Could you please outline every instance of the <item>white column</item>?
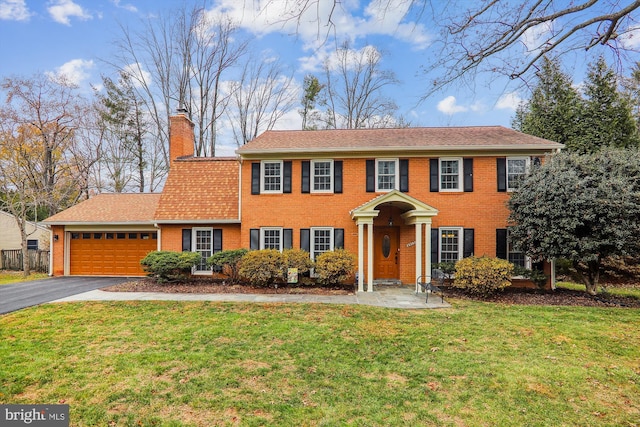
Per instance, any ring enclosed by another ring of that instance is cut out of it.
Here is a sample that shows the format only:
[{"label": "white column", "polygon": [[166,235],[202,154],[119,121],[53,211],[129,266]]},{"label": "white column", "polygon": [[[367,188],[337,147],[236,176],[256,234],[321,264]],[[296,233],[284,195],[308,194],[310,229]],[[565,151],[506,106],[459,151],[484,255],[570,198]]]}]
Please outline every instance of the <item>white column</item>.
[{"label": "white column", "polygon": [[368,269],[367,276],[367,292],[373,292],[373,222],[367,224],[367,235],[368,239],[367,244]]},{"label": "white column", "polygon": [[416,285],[416,292],[420,292],[421,290],[420,286],[418,286],[418,279],[422,274],[422,223],[416,221],[415,226],[415,249],[416,265],[415,269]]},{"label": "white column", "polygon": [[431,219],[429,218],[425,223],[425,228],[424,232],[425,240],[425,251],[424,258],[425,272],[426,280],[429,281],[431,280],[431,272],[432,268],[431,263]]},{"label": "white column", "polygon": [[364,226],[362,222],[358,221],[358,271],[358,292],[363,292],[364,290],[364,239],[363,230]]}]

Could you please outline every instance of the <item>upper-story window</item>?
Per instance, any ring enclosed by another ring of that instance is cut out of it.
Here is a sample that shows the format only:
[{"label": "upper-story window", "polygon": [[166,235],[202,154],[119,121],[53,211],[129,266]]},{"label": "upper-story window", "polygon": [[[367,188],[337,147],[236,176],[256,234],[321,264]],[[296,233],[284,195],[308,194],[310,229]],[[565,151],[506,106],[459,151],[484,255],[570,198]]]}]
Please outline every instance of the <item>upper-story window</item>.
[{"label": "upper-story window", "polygon": [[506,160],[506,173],[507,191],[513,191],[518,188],[529,168],[529,157],[508,157]]},{"label": "upper-story window", "polygon": [[266,193],[282,193],[282,181],[283,161],[263,161],[261,164],[261,192]]},{"label": "upper-story window", "polygon": [[381,192],[390,191],[398,188],[397,186],[398,180],[398,159],[378,159],[376,162],[376,191]]},{"label": "upper-story window", "polygon": [[311,167],[313,179],[312,192],[329,192],[327,193],[333,192],[333,160],[313,160],[311,163]]},{"label": "upper-story window", "polygon": [[440,183],[439,190],[444,192],[449,191],[462,191],[462,158],[441,158],[439,161],[439,169],[440,173],[439,182]]}]

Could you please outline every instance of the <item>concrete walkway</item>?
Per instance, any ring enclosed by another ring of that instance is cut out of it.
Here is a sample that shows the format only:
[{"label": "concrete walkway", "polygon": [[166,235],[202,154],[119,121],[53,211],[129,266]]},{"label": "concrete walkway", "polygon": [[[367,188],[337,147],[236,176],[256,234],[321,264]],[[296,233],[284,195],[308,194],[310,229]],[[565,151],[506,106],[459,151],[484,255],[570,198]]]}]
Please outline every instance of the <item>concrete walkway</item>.
[{"label": "concrete walkway", "polygon": [[373,292],[359,292],[354,295],[322,295],[288,294],[190,294],[143,292],[108,292],[100,290],[94,290],[52,301],[54,303],[80,301],[125,301],[136,300],[159,301],[205,301],[228,302],[279,303],[316,303],[339,304],[355,304],[404,309],[421,309],[444,308],[451,306],[436,295],[430,297],[428,303],[425,303],[425,294],[415,294],[413,287],[405,286],[403,287],[381,287]]}]

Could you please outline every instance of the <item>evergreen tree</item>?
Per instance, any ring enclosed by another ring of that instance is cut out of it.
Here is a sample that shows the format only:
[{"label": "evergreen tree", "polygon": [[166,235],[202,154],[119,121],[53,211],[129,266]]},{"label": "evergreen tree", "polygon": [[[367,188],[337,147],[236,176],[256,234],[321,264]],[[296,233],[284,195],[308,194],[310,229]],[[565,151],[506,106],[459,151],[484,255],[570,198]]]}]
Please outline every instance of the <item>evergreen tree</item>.
[{"label": "evergreen tree", "polygon": [[321,92],[325,86],[320,83],[317,77],[310,74],[304,77],[303,86],[302,107],[299,111],[302,118],[302,130],[313,130],[317,129],[317,121],[318,123],[320,113],[315,110]]},{"label": "evergreen tree", "polygon": [[590,64],[584,92],[583,111],[580,123],[580,133],[575,146],[571,147],[580,152],[595,152],[606,145],[620,148],[637,147],[640,142],[638,135],[637,122],[633,116],[630,101],[618,89],[618,78],[612,69],[608,67],[603,57],[599,57],[595,63]]},{"label": "evergreen tree", "polygon": [[578,129],[578,125],[581,115],[581,106],[580,97],[572,82],[571,78],[561,70],[559,60],[545,58],[540,71],[537,74],[537,83],[533,90],[531,99],[526,103],[520,106],[512,123],[513,127],[521,132],[565,144],[569,150],[574,147]]}]

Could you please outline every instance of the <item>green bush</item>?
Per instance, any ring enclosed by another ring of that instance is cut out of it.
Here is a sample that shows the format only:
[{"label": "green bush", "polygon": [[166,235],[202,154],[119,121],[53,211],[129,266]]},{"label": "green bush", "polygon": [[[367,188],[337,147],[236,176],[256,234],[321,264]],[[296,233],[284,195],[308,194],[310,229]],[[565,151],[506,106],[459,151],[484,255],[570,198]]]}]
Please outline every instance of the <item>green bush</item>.
[{"label": "green bush", "polygon": [[192,267],[196,265],[201,259],[201,255],[194,252],[154,251],[146,255],[140,262],[146,272],[160,282],[167,282],[181,280],[188,278],[191,272]]},{"label": "green bush", "polygon": [[222,272],[228,276],[231,283],[237,283],[240,278],[239,272],[241,259],[248,253],[248,249],[235,249],[233,250],[227,250],[215,253],[207,259],[207,264],[212,267]]},{"label": "green bush", "polygon": [[284,271],[283,273],[286,278],[287,269],[291,268],[295,268],[298,270],[298,274],[302,275],[309,272],[315,265],[313,261],[310,257],[309,253],[301,249],[288,249],[282,252],[284,267]]},{"label": "green bush", "polygon": [[249,282],[249,284],[256,286],[267,286],[273,283],[277,283],[282,281],[284,268],[284,262],[282,254],[278,250],[272,249],[248,251],[241,260],[239,274]]},{"label": "green bush", "polygon": [[459,288],[471,294],[482,296],[488,296],[511,285],[511,277],[513,273],[513,264],[503,259],[484,257],[478,257],[472,256],[461,260],[456,263],[456,271],[454,280],[452,286]]},{"label": "green bush", "polygon": [[317,281],[322,284],[329,285],[334,285],[341,284],[346,280],[352,276],[355,268],[355,256],[343,249],[336,250],[323,253],[316,258],[315,272],[317,276]]}]

